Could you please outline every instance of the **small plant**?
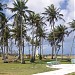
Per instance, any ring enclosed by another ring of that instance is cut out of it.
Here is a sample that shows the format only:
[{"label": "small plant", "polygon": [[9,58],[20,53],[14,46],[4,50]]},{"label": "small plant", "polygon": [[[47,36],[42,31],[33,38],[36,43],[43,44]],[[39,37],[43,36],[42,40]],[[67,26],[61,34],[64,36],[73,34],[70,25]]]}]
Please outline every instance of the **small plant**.
[{"label": "small plant", "polygon": [[30,60],[30,62],[34,63],[33,62],[35,61],[33,56]]},{"label": "small plant", "polygon": [[42,55],[39,55],[39,59],[42,60]]}]

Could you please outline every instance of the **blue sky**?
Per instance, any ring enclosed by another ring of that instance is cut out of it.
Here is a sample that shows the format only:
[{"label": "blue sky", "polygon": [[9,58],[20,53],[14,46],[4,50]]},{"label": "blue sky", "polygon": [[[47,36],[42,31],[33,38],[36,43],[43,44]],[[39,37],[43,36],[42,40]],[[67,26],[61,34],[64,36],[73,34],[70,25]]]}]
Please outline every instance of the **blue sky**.
[{"label": "blue sky", "polygon": [[65,1],[60,3],[61,9],[66,9],[68,4],[68,0],[63,0]]},{"label": "blue sky", "polygon": [[[57,8],[60,7],[61,8],[61,12],[59,13],[61,13],[65,16],[62,18],[64,18],[66,22],[59,21],[55,24],[58,25],[62,23],[68,27],[69,27],[68,22],[73,21],[71,20],[75,19],[75,8],[74,3],[75,5],[75,0],[36,0],[32,1],[34,0],[29,0],[27,4],[27,5],[31,11],[32,10],[36,12],[36,13],[40,13],[45,11],[44,8],[52,4],[54,4]],[[74,35],[74,33],[72,33],[72,35],[71,33],[69,37],[65,37],[64,42],[64,54],[69,54],[69,53],[71,49],[73,39]],[[51,53],[51,48],[48,43],[44,42],[44,53],[48,53],[46,54]],[[7,3],[8,7],[13,7],[12,2],[14,1],[12,0],[2,0],[3,3]],[[8,17],[14,14],[10,11],[8,10],[5,11],[5,12],[7,16]],[[28,46],[25,50],[26,54],[28,51]],[[11,20],[7,23],[12,23],[13,20]],[[47,30],[48,29],[51,27],[47,26]],[[61,49],[60,52],[58,53],[61,53]],[[73,52],[74,54],[74,51]]]}]

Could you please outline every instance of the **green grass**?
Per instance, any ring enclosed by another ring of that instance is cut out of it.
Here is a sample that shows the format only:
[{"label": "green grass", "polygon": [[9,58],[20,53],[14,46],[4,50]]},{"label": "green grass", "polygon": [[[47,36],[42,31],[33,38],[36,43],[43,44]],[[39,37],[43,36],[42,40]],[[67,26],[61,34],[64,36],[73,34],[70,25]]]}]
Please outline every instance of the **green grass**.
[{"label": "green grass", "polygon": [[37,73],[49,71],[53,70],[54,69],[47,68],[45,64],[14,64],[6,63],[8,64],[2,63],[0,63],[0,75],[29,75]]},{"label": "green grass", "polygon": [[33,74],[45,72],[54,70],[56,69],[47,68],[46,66],[46,62],[42,61],[38,61],[38,60],[34,63],[30,63],[29,60],[26,60],[26,64],[14,63],[3,63],[0,59],[0,75],[32,75]]},{"label": "green grass", "polygon": [[71,61],[69,59],[65,59],[65,57],[63,60],[59,60],[61,64],[71,64]]},{"label": "green grass", "polygon": [[[54,58],[53,60],[51,59],[45,59],[41,61],[40,60],[36,60],[35,63],[30,63],[29,59],[25,59],[26,63],[27,64],[20,64],[19,62],[15,63],[3,63],[0,57],[0,75],[32,75],[33,74],[45,72],[55,70],[57,69],[48,68],[46,67],[46,63],[50,61],[54,61]],[[70,64],[70,62],[65,59],[62,60],[60,59],[57,60],[61,62],[59,63],[66,64]],[[73,73],[73,75],[74,75],[74,74]]]}]

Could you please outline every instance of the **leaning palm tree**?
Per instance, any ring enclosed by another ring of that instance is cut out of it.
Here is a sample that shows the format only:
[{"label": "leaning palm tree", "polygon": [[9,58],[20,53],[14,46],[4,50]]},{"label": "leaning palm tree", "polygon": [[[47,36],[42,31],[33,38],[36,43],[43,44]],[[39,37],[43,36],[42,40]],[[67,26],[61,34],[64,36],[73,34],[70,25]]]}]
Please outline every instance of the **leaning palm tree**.
[{"label": "leaning palm tree", "polygon": [[[42,14],[46,15],[47,20],[51,26],[51,29],[53,29],[54,30],[55,22],[58,21],[58,19],[61,19],[64,20],[62,17],[63,17],[63,14],[60,14],[60,9],[55,7],[52,3],[51,6],[48,6],[47,8],[45,8],[45,13]],[[54,50],[56,45],[55,43],[55,35],[53,31],[53,39],[54,39]],[[55,56],[56,56],[56,50],[55,50]],[[53,52],[53,51],[52,52]],[[52,53],[53,54],[53,53]],[[52,56],[53,56],[53,55]],[[53,58],[53,57],[52,58]]]},{"label": "leaning palm tree", "polygon": [[[20,43],[21,57],[21,63],[25,63],[24,58],[24,53],[22,52],[24,52],[22,48],[23,42],[23,38],[22,33],[23,35],[22,30],[23,26],[23,22],[27,22],[26,21],[27,14],[25,14],[30,12],[30,10],[28,10],[28,6],[27,8],[26,4],[28,1],[29,0],[23,1],[25,0],[15,0],[13,4],[14,6],[14,8],[12,8],[6,7],[9,9],[13,12],[15,12],[15,14],[11,17],[15,17],[14,20],[14,25],[18,24],[16,25],[20,26],[21,29],[19,30],[21,31],[20,35],[21,33],[20,38],[21,43]],[[24,25],[26,25],[25,23]]]}]

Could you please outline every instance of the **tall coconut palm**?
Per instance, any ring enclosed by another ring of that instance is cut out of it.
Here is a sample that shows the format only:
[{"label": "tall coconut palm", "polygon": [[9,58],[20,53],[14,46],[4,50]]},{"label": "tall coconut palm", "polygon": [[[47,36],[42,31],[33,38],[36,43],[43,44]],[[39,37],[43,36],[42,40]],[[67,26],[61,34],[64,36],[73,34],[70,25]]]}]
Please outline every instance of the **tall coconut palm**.
[{"label": "tall coconut palm", "polygon": [[67,32],[67,27],[63,25],[59,25],[61,26],[57,26],[57,33],[56,33],[58,36],[58,42],[62,42],[62,60],[63,58],[63,46],[64,36],[67,35],[68,31]]},{"label": "tall coconut palm", "polygon": [[[51,44],[52,50],[52,57],[51,57],[53,60],[54,53],[53,55],[54,51],[54,40],[53,36],[54,38],[53,33],[54,32],[56,31],[56,28],[48,34],[47,41],[48,39],[50,46]],[[55,43],[57,39],[56,33],[55,36]]]},{"label": "tall coconut palm", "polygon": [[[6,57],[4,58],[8,58],[8,40],[10,37],[9,29],[7,25],[6,25],[3,31],[3,35],[4,43],[4,47],[7,48],[3,51],[5,52],[6,52]],[[5,51],[5,50],[6,50],[7,51]],[[4,52],[4,54],[5,54],[5,53]]]},{"label": "tall coconut palm", "polygon": [[32,46],[32,55],[31,62],[34,62],[34,57],[33,53],[34,49],[33,51],[34,43],[34,30],[36,23],[37,18],[37,14],[34,13],[36,12],[32,12],[31,14],[30,12],[30,15],[28,19],[29,21],[30,26],[31,24],[32,30],[32,38],[31,42]]},{"label": "tall coconut palm", "polygon": [[0,3],[0,27],[1,39],[2,45],[1,43],[2,47],[2,52],[4,61],[5,63],[5,57],[4,53],[5,49],[3,52],[4,44],[4,29],[6,25],[7,20],[5,14],[3,12],[3,8],[7,5]]},{"label": "tall coconut palm", "polygon": [[[54,31],[55,33],[55,39],[56,45],[57,47],[59,43],[62,42],[62,60],[63,58],[63,43],[65,34],[67,34],[67,27],[63,26],[64,25],[60,25],[56,27]],[[53,50],[54,39],[53,38],[53,34],[52,36],[53,32],[51,32],[48,37],[48,40],[52,47]],[[56,49],[57,49],[57,48],[56,47]]]},{"label": "tall coconut palm", "polygon": [[[1,33],[1,41],[2,45],[1,43],[2,47],[2,51],[3,57],[2,59],[4,59],[4,63],[6,61],[5,58],[5,35],[7,35],[5,31],[6,27],[6,21],[5,17],[2,17],[1,20],[2,20],[1,25],[1,29],[0,27]],[[7,37],[7,39],[8,39],[8,38]],[[7,41],[7,43],[8,43],[8,42]]]},{"label": "tall coconut palm", "polygon": [[45,35],[45,31],[43,27],[43,26],[40,25],[37,30],[37,36],[39,40],[40,52],[40,61],[42,58],[41,52],[43,51],[41,51],[42,49],[43,42],[42,44],[42,39],[45,39],[46,33]]},{"label": "tall coconut palm", "polygon": [[[20,50],[21,46],[20,48],[21,40],[21,29],[20,24],[19,26],[16,22],[16,27],[15,25],[14,29],[9,30],[14,34],[10,35],[13,36],[11,37],[15,39],[15,43],[17,46],[19,50],[18,49],[19,54],[17,59],[15,60],[21,59],[21,48]],[[23,43],[22,47],[23,51],[23,57],[24,55],[24,42],[25,44],[24,40],[29,41],[28,38],[27,34],[26,27],[25,28],[23,24],[22,30],[22,34],[23,42],[21,43]]]},{"label": "tall coconut palm", "polygon": [[[14,8],[12,8],[6,7],[9,9],[13,12],[15,12],[15,14],[11,17],[15,17],[14,20],[14,25],[18,24],[19,25],[21,29],[19,30],[21,31],[20,35],[21,33],[20,37],[21,43],[20,43],[21,57],[21,63],[25,63],[24,60],[24,53],[22,52],[24,52],[22,48],[23,42],[23,40],[22,33],[23,35],[22,31],[23,25],[23,21],[26,21],[27,14],[25,14],[30,12],[30,10],[28,10],[28,6],[27,8],[26,4],[28,1],[29,0],[23,1],[25,0],[15,0],[13,4],[14,6]],[[26,24],[25,23],[25,25],[26,25]]]},{"label": "tall coconut palm", "polygon": [[46,23],[43,21],[44,17],[43,17],[38,14],[37,14],[36,27],[35,25],[36,29],[36,32],[35,30],[36,34],[36,42],[38,37],[39,41],[40,51],[40,60],[42,58],[41,54],[42,44],[43,46],[42,39],[45,39],[45,34],[46,36],[45,29]]},{"label": "tall coconut palm", "polygon": [[[68,35],[73,32],[75,31],[75,20],[71,20],[73,21],[69,22],[70,28],[72,29],[68,34]],[[70,55],[71,57],[72,51],[71,49]],[[74,37],[75,37],[75,36],[74,35]]]},{"label": "tall coconut palm", "polygon": [[[45,8],[45,13],[42,14],[46,15],[47,20],[51,26],[51,27],[54,30],[55,22],[58,21],[58,19],[61,19],[64,20],[62,17],[63,17],[63,14],[60,14],[60,9],[55,7],[52,3],[51,6],[48,6],[47,8]],[[54,38],[54,50],[56,45],[55,43],[55,35],[53,31],[53,36],[54,36],[53,38]],[[56,56],[56,50],[55,50],[55,56]],[[53,55],[52,55],[52,58],[53,58]],[[52,53],[53,54],[53,53]]]},{"label": "tall coconut palm", "polygon": [[74,31],[75,31],[75,20],[72,20],[72,22],[69,22],[70,28],[72,28],[72,29],[69,33],[69,34]]},{"label": "tall coconut palm", "polygon": [[[34,37],[37,37],[36,38],[36,42],[38,37],[40,41],[39,40],[40,44],[40,50],[41,48],[41,42],[40,37],[43,37],[44,36],[43,32],[43,28],[42,30],[44,24],[45,24],[43,21],[43,17],[40,16],[40,15],[33,12],[32,14],[31,12],[29,19],[30,19],[30,23],[32,26],[32,35],[33,33],[32,38],[33,43],[34,42]],[[32,45],[32,50],[33,52],[33,44]],[[35,28],[35,32],[34,30]],[[35,36],[34,35],[35,33]],[[41,54],[41,51],[40,52]],[[34,53],[32,53],[32,54],[33,54]]]}]

